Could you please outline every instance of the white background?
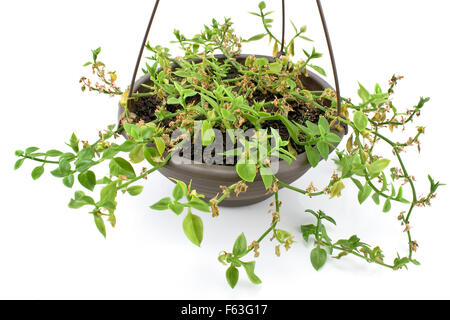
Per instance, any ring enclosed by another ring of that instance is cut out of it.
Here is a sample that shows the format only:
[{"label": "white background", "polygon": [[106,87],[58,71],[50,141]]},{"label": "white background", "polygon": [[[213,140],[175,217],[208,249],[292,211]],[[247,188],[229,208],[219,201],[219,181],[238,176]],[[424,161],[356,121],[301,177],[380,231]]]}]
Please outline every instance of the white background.
[{"label": "white background", "polygon": [[[117,100],[80,91],[78,79],[88,71],[80,66],[90,59],[90,49],[102,46],[101,60],[117,72],[122,86],[128,85],[145,28],[153,6],[153,0],[37,1],[23,0],[4,3],[0,11],[0,76],[2,120],[0,207],[0,298],[40,298],[237,299],[391,298],[450,298],[448,235],[450,220],[448,206],[448,187],[442,189],[432,208],[417,209],[412,220],[413,236],[421,244],[417,256],[423,265],[406,271],[392,272],[350,257],[338,262],[332,258],[320,272],[314,271],[309,261],[311,246],[304,243],[299,232],[299,225],[314,222],[303,210],[321,208],[337,220],[339,226],[328,228],[334,239],[348,237],[356,233],[366,242],[383,247],[390,262],[398,250],[406,255],[406,238],[396,218],[402,208],[396,207],[387,215],[369,201],[361,207],[357,202],[354,187],[348,184],[341,199],[307,199],[285,190],[280,195],[283,202],[281,227],[295,234],[297,241],[292,250],[278,258],[274,254],[273,244],[266,240],[255,270],[264,282],[261,286],[252,286],[243,274],[237,287],[231,291],[225,280],[225,268],[215,260],[222,249],[230,251],[237,235],[244,231],[249,240],[256,238],[269,226],[268,201],[250,207],[222,210],[219,219],[204,216],[205,238],[201,250],[189,243],[182,231],[182,218],[168,212],[155,212],[147,207],[171,192],[172,183],[156,172],[147,182],[144,193],[138,199],[120,195],[116,229],[108,228],[108,240],[103,239],[85,210],[70,210],[66,204],[74,193],[48,174],[36,182],[31,180],[32,163],[26,163],[20,171],[14,172],[14,150],[36,145],[44,149],[63,148],[73,131],[86,140],[96,140],[97,131],[115,122]],[[324,0],[323,5],[328,19],[344,94],[356,100],[357,80],[372,88],[377,81],[385,88],[391,75],[397,73],[406,76],[397,91],[395,101],[398,106],[413,106],[421,95],[432,97],[418,123],[427,127],[421,154],[412,149],[406,159],[411,173],[416,176],[420,195],[428,191],[427,173],[442,181],[450,182],[448,166],[448,74],[450,70],[448,37],[450,4],[446,1]],[[233,18],[237,32],[245,38],[263,31],[259,21],[246,13],[257,10],[258,1],[184,1],[166,0],[161,2],[151,35],[152,44],[169,45],[174,27],[190,35],[213,17],[229,16]],[[314,44],[319,52],[328,53],[314,1],[288,1],[287,14],[298,25],[308,24],[308,36],[316,40]],[[326,183],[334,167],[331,163],[323,163],[294,184],[303,188],[312,180],[321,186]],[[264,40],[246,48],[245,52],[270,54],[272,50]],[[279,1],[267,1],[268,7],[280,13]],[[327,53],[321,63],[332,76]],[[311,48],[310,43],[298,42],[297,47]]]}]

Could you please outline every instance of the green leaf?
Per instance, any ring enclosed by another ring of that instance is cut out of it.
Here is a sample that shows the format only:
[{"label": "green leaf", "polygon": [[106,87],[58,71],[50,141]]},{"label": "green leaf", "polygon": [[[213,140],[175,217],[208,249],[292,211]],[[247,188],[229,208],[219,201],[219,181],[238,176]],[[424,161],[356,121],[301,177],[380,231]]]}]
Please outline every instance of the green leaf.
[{"label": "green leaf", "polygon": [[330,133],[330,127],[329,123],[326,119],[325,117],[321,116],[319,119],[318,123],[319,129],[325,133],[326,134]]},{"label": "green leaf", "polygon": [[430,194],[435,194],[439,187],[444,186],[446,185],[439,182],[435,182],[431,175],[428,175],[428,179],[430,184]]},{"label": "green leaf", "polygon": [[35,168],[34,168],[31,174],[33,180],[37,180],[38,179],[43,175],[44,171],[44,166],[39,166]]},{"label": "green leaf", "polygon": [[135,164],[137,164],[143,161],[145,158],[144,154],[145,144],[139,144],[134,147],[134,149],[130,152],[129,157],[131,162]]},{"label": "green leaf", "polygon": [[381,173],[382,177],[383,183],[381,190],[381,192],[383,192],[387,190],[387,183],[388,185],[386,176],[383,171],[382,173]]},{"label": "green leaf", "polygon": [[60,173],[62,177],[69,175],[71,172],[71,166],[70,162],[62,158],[59,163],[58,165],[59,173]]},{"label": "green leaf", "polygon": [[140,129],[137,125],[128,123],[124,123],[123,126],[128,136],[137,139],[139,138]]},{"label": "green leaf", "polygon": [[163,210],[167,210],[169,207],[169,205],[171,202],[172,201],[170,197],[165,197],[167,198],[164,198],[159,201],[151,206],[149,207],[154,210],[158,210],[162,211]]},{"label": "green leaf", "polygon": [[101,199],[100,201],[103,205],[103,203],[110,202],[114,203],[117,195],[117,187],[115,182],[113,182],[109,184],[102,188],[101,193]]},{"label": "green leaf", "polygon": [[70,162],[76,159],[78,157],[73,153],[67,152],[69,153],[64,153],[60,156],[59,160],[62,161],[66,161]]},{"label": "green leaf", "polygon": [[266,5],[264,1],[261,1],[258,5],[258,6],[260,10],[264,10],[266,7]]},{"label": "green leaf", "polygon": [[312,167],[316,167],[318,164],[320,160],[320,155],[318,151],[314,148],[306,144],[305,149],[307,157],[307,158]]},{"label": "green leaf", "polygon": [[145,158],[151,165],[156,166],[161,159],[161,157],[155,147],[146,147],[144,151],[144,154]]},{"label": "green leaf", "polygon": [[367,182],[364,187],[361,189],[360,190],[358,194],[358,200],[360,204],[361,204],[367,200],[367,199],[370,195],[372,191],[372,188]]},{"label": "green leaf", "polygon": [[378,193],[374,193],[372,196],[372,198],[375,203],[375,204],[379,205],[380,203],[380,195]]},{"label": "green leaf", "polygon": [[127,187],[127,192],[132,196],[136,196],[142,193],[142,192],[144,188],[143,186],[138,186],[138,185],[136,186],[132,186],[128,188]]},{"label": "green leaf", "polygon": [[339,143],[342,139],[337,135],[333,133],[330,133],[325,136],[327,137],[325,137],[328,142],[333,143]]},{"label": "green leaf", "polygon": [[117,220],[115,215],[113,214],[115,213],[110,212],[107,220],[108,220],[113,228],[116,226],[116,222]]},{"label": "green leaf", "polygon": [[364,113],[360,111],[356,111],[354,114],[354,118],[353,120],[355,125],[358,130],[358,131],[362,132],[366,130],[368,123],[368,118]]},{"label": "green leaf", "polygon": [[111,179],[107,177],[103,177],[102,179],[98,179],[96,182],[96,184],[98,184],[102,185],[111,183],[112,181]]},{"label": "green leaf", "polygon": [[314,59],[322,57],[323,55],[322,53],[316,52],[315,48],[313,46],[312,54],[310,55],[311,59]]},{"label": "green leaf", "polygon": [[193,76],[192,75],[192,73],[187,70],[179,70],[173,73],[176,75],[176,76],[185,78]]},{"label": "green leaf", "polygon": [[85,195],[84,192],[80,191],[77,191],[76,193],[75,191],[75,195],[74,199],[71,199],[68,206],[72,209],[78,209],[86,205],[95,205],[95,201],[90,197]]},{"label": "green leaf", "polygon": [[214,109],[218,109],[219,107],[218,102],[213,99],[207,95],[203,94],[200,95],[204,98],[202,99],[206,100]]},{"label": "green leaf", "polygon": [[69,188],[72,188],[74,184],[74,176],[75,175],[71,174],[69,175],[65,177],[64,177],[62,181],[65,186]]},{"label": "green leaf", "polygon": [[[70,174],[70,164],[69,162],[65,160],[61,160],[59,163],[59,167],[52,171],[49,172],[55,177],[58,178],[63,178]],[[69,165],[69,170],[65,170],[67,169],[66,165]]]},{"label": "green leaf", "polygon": [[[76,164],[76,170],[79,172],[84,172],[88,170],[90,168],[96,164],[97,163],[92,160],[84,160],[80,161],[77,161]],[[62,160],[60,163],[61,164]]]},{"label": "green leaf", "polygon": [[105,209],[109,210],[110,212],[115,210],[116,208],[116,202],[107,201],[107,202],[102,203],[101,206],[102,207]]},{"label": "green leaf", "polygon": [[431,98],[429,97],[425,98],[421,97],[419,103],[414,107],[417,111],[418,110],[422,109],[425,104],[430,101]]},{"label": "green leaf", "polygon": [[183,90],[182,85],[181,87],[180,83],[176,82],[174,82],[175,87],[177,91],[181,94],[181,93]]},{"label": "green leaf", "polygon": [[126,152],[131,152],[135,147],[135,142],[131,140],[128,140],[123,143],[123,144],[119,146],[119,151]]},{"label": "green leaf", "polygon": [[320,135],[320,131],[319,126],[309,121],[306,122],[307,127],[309,130],[311,134],[309,135],[317,136],[315,135]]},{"label": "green leaf", "polygon": [[261,166],[263,167],[260,168],[260,173],[261,177],[267,191],[270,187],[271,187],[274,181],[274,176],[272,171],[270,168]]},{"label": "green leaf", "polygon": [[319,246],[318,246],[311,251],[310,259],[313,266],[317,271],[321,268],[323,267],[326,262],[327,258],[327,253],[325,249],[323,249]]},{"label": "green leaf", "polygon": [[341,178],[332,185],[330,192],[330,199],[334,198],[335,197],[340,197],[342,192],[345,188],[345,185]]},{"label": "green leaf", "polygon": [[73,149],[74,152],[78,153],[79,151],[79,141],[74,132],[71,137],[69,142],[69,146]]},{"label": "green leaf", "polygon": [[332,217],[328,216],[325,216],[321,217],[325,220],[326,220],[335,225],[337,224],[336,222]]},{"label": "green leaf", "polygon": [[261,39],[265,37],[268,34],[266,33],[262,33],[264,34],[259,34],[252,37],[245,41],[246,42],[256,41]]},{"label": "green leaf", "polygon": [[411,202],[404,198],[403,197],[403,188],[404,187],[400,186],[398,193],[395,199],[395,200],[405,204],[409,204]]},{"label": "green leaf", "polygon": [[375,93],[377,94],[381,94],[383,93],[382,90],[381,86],[377,83],[376,82],[375,89]]},{"label": "green leaf", "polygon": [[388,197],[388,200],[387,198],[383,207],[383,212],[386,213],[390,211],[391,209],[391,201]]},{"label": "green leaf", "polygon": [[187,89],[182,91],[184,100],[185,99],[196,95],[197,95],[197,92],[195,90]]},{"label": "green leaf", "polygon": [[407,257],[402,258],[401,259],[399,255],[394,261],[394,270],[398,270],[401,269],[405,267],[407,270],[407,264],[412,261]]},{"label": "green leaf", "polygon": [[29,155],[35,152],[36,151],[40,150],[39,149],[38,147],[30,147],[25,150],[25,154]]},{"label": "green leaf", "polygon": [[403,197],[403,188],[401,185],[400,187],[397,194],[396,199],[396,200],[398,199],[402,199]]},{"label": "green leaf", "polygon": [[315,234],[317,229],[317,227],[316,226],[311,224],[312,225],[302,225],[301,228],[301,232],[303,237],[306,243],[307,242],[308,242],[310,236]]},{"label": "green leaf", "polygon": [[256,58],[255,61],[258,66],[262,67],[266,65],[268,65],[269,62],[267,58]]},{"label": "green leaf", "polygon": [[69,208],[74,209],[78,209],[84,206],[90,204],[88,203],[83,201],[79,201],[77,200],[71,199],[68,205]]},{"label": "green leaf", "polygon": [[358,94],[364,103],[367,102],[370,98],[370,94],[368,90],[360,83],[359,82],[359,87]]},{"label": "green leaf", "polygon": [[[299,38],[303,39],[310,42],[313,42],[313,40],[305,36],[299,36]],[[304,27],[306,27],[305,25]],[[305,30],[306,32],[306,29]]]},{"label": "green leaf", "polygon": [[188,188],[185,182],[182,181],[177,179],[172,178],[168,178],[173,181],[182,188],[183,192],[183,195],[186,196],[188,195]]},{"label": "green leaf", "polygon": [[201,218],[200,217],[189,212],[185,218],[183,222],[183,229],[185,234],[192,243],[198,246],[200,246],[201,243],[203,239],[203,223]]},{"label": "green leaf", "polygon": [[171,209],[175,214],[180,215],[184,210],[184,205],[177,202],[173,202],[169,204],[169,209]]},{"label": "green leaf", "polygon": [[94,150],[90,147],[88,147],[83,149],[78,153],[78,157],[79,161],[87,160],[91,160],[94,156],[95,154]]},{"label": "green leaf", "polygon": [[308,65],[316,71],[323,76],[326,76],[326,73],[324,69],[318,66],[314,65]]},{"label": "green leaf", "polygon": [[292,139],[297,143],[301,143],[300,142],[298,138],[300,133],[300,129],[296,126],[289,120],[285,117],[281,115],[278,115],[278,119],[283,122],[284,125],[288,131],[291,138]]},{"label": "green leaf", "polygon": [[226,277],[227,281],[231,288],[234,288],[236,285],[239,279],[239,271],[235,266],[231,265],[227,270],[226,273]]},{"label": "green leaf", "polygon": [[23,164],[25,160],[25,158],[21,158],[23,159],[20,159],[16,161],[14,166],[14,170],[18,170]]},{"label": "green leaf", "polygon": [[303,49],[304,54],[309,58],[310,58],[310,54],[305,50]]},{"label": "green leaf", "polygon": [[233,247],[233,255],[238,258],[239,258],[243,257],[246,253],[247,249],[247,242],[244,233],[241,233],[236,240]]},{"label": "green leaf", "polygon": [[80,173],[78,176],[78,180],[82,186],[91,191],[93,191],[95,187],[96,183],[96,177],[94,172],[90,171],[85,171],[87,172]]},{"label": "green leaf", "polygon": [[275,229],[274,232],[276,239],[281,243],[285,243],[286,241],[287,240],[292,237],[291,233],[288,232],[284,230],[279,229]]},{"label": "green leaf", "polygon": [[163,155],[166,147],[165,143],[163,138],[159,137],[154,137],[154,141],[157,149],[160,155]]},{"label": "green leaf", "polygon": [[355,235],[354,235],[347,240],[343,239],[342,239],[336,242],[336,244],[341,246],[345,249],[350,250],[354,250],[358,247],[362,245],[363,245],[360,241],[360,239]]},{"label": "green leaf", "polygon": [[186,189],[178,182],[175,186],[172,193],[174,199],[178,201],[179,200],[188,194],[185,193]]},{"label": "green leaf", "polygon": [[261,17],[261,15],[257,13],[253,12],[248,12],[251,14],[256,16]]},{"label": "green leaf", "polygon": [[93,214],[95,223],[97,228],[102,235],[106,238],[106,231],[105,224],[103,220],[102,216],[100,216],[96,213]]},{"label": "green leaf", "polygon": [[93,56],[93,60],[95,64],[97,61],[98,55],[99,55],[101,51],[101,47],[96,48],[98,49],[92,49],[91,51]]},{"label": "green leaf", "polygon": [[326,160],[328,160],[329,152],[329,147],[327,142],[323,141],[319,141],[317,144],[317,148],[321,156]]},{"label": "green leaf", "polygon": [[249,182],[253,182],[256,176],[257,171],[256,164],[246,163],[241,161],[236,164],[236,170],[239,176],[245,181]]},{"label": "green leaf", "polygon": [[206,202],[202,200],[197,198],[192,198],[187,204],[188,206],[196,209],[203,212],[210,212],[210,208],[209,206]]},{"label": "green leaf", "polygon": [[254,271],[255,267],[255,261],[251,261],[253,262],[243,262],[242,264],[245,270],[250,281],[254,284],[261,284],[262,282],[258,276],[257,277]]},{"label": "green leaf", "polygon": [[62,155],[63,153],[61,151],[57,150],[50,150],[46,152],[46,155],[49,157],[57,157]]},{"label": "green leaf", "polygon": [[373,177],[377,176],[385,169],[389,166],[390,162],[390,160],[388,159],[379,159],[369,165],[368,169],[369,175]]},{"label": "green leaf", "polygon": [[228,110],[223,108],[222,110],[221,108],[221,113],[224,119],[228,120],[229,121],[234,122],[236,120],[236,116],[231,112]]},{"label": "green leaf", "polygon": [[351,179],[357,187],[360,190],[358,191],[362,191],[364,188],[362,184],[359,180],[352,178]]},{"label": "green leaf", "polygon": [[280,62],[273,62],[275,63],[270,63],[269,66],[269,70],[275,73],[280,73],[283,67],[283,64]]},{"label": "green leaf", "polygon": [[135,171],[134,170],[131,164],[126,160],[122,158],[118,157],[112,159],[109,165],[110,171],[111,174],[115,176],[123,175],[128,178],[131,179],[136,177]]},{"label": "green leaf", "polygon": [[167,104],[171,105],[175,105],[180,104],[180,99],[175,97],[169,97],[167,101]]},{"label": "green leaf", "polygon": [[203,120],[202,123],[202,127],[201,131],[202,137],[202,144],[203,146],[207,146],[211,144],[214,140],[215,138],[215,134],[213,129],[212,131],[212,127],[209,121],[207,120]]},{"label": "green leaf", "polygon": [[414,259],[409,260],[412,261],[410,262],[417,266],[420,266],[421,265],[420,262]]}]

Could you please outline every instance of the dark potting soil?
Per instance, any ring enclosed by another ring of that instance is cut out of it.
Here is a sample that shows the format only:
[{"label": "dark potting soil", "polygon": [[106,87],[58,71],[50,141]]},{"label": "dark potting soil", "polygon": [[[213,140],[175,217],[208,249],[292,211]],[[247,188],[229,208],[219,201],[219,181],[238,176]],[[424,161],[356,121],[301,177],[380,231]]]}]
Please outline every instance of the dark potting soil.
[{"label": "dark potting soil", "polygon": [[[134,101],[133,106],[133,111],[137,117],[137,121],[142,120],[146,122],[152,121],[156,119],[155,112],[156,108],[161,105],[161,100],[156,96],[146,96]],[[300,124],[305,124],[307,120],[317,124],[319,117],[325,113],[320,109],[308,107],[304,101],[298,101],[290,104],[293,110],[288,113],[288,119],[296,122]],[[288,130],[281,121],[272,120],[263,122],[262,129],[271,128],[278,130],[281,137],[285,141],[290,140],[290,136]],[[165,107],[168,112],[174,113],[178,110],[183,110],[182,106],[178,105],[166,105]],[[299,155],[304,152],[303,146],[300,146],[291,140],[291,145]],[[194,152],[190,152],[186,157],[194,160],[196,153],[200,153],[200,150],[196,150],[192,142],[190,150],[195,150]],[[269,101],[268,97],[261,93],[261,97],[255,97],[255,100],[260,101],[264,100]],[[161,122],[162,127],[168,127],[172,119],[167,119]],[[250,129],[254,126],[248,121],[243,124],[242,128]],[[223,135],[223,150],[227,150],[225,132]],[[202,155],[206,147],[202,147]],[[298,139],[302,142],[302,136]],[[237,161],[237,159],[233,157],[233,161]],[[195,99],[197,97],[191,97],[191,99]],[[211,156],[215,156],[214,151]],[[196,120],[202,120],[200,117]],[[223,162],[225,164],[225,158]]]}]

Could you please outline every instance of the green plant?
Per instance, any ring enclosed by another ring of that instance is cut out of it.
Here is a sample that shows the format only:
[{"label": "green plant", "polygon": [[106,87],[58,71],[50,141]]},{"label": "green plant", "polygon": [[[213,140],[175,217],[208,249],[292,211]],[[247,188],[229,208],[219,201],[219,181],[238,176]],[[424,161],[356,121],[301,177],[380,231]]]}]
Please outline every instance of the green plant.
[{"label": "green plant", "polygon": [[[386,262],[382,250],[364,243],[356,236],[333,242],[326,232],[326,223],[337,224],[332,218],[321,211],[306,210],[317,219],[316,224],[301,226],[303,237],[307,242],[313,235],[315,246],[311,253],[311,263],[318,271],[334,251],[338,251],[337,259],[350,254],[376,264],[396,270],[418,262],[412,257],[418,246],[411,234],[411,219],[414,208],[429,205],[437,190],[442,184],[429,177],[430,189],[426,196],[419,197],[413,177],[409,174],[401,154],[414,145],[420,148],[419,139],[426,130],[418,126],[416,135],[403,142],[394,142],[389,134],[412,123],[421,113],[428,98],[421,98],[418,104],[411,109],[401,111],[394,106],[392,95],[400,77],[393,76],[386,92],[377,84],[372,94],[360,83],[358,91],[360,104],[345,99],[341,114],[337,114],[336,94],[333,90],[315,91],[306,90],[301,80],[308,76],[307,66],[325,76],[323,69],[310,63],[321,56],[314,48],[311,52],[303,51],[305,60],[291,61],[295,53],[294,45],[297,39],[310,40],[304,36],[307,27],[298,28],[293,24],[295,35],[285,46],[287,53],[279,55],[281,43],[273,34],[265,3],[261,1],[258,13],[251,13],[262,19],[265,32],[244,40],[235,35],[230,18],[221,23],[215,20],[200,33],[190,38],[175,30],[176,41],[184,51],[183,57],[172,57],[168,48],[146,44],[152,55],[142,71],[150,77],[151,85],[142,85],[147,91],[132,94],[117,87],[117,73],[107,71],[104,63],[99,60],[100,48],[92,51],[92,60],[84,65],[91,68],[98,81],[83,77],[80,81],[83,89],[113,96],[120,96],[124,110],[119,128],[114,125],[108,126],[95,143],[80,141],[74,133],[67,144],[69,151],[51,150],[42,153],[36,146],[17,151],[15,169],[20,168],[26,159],[40,164],[32,171],[32,178],[37,181],[48,167],[52,167],[51,174],[60,179],[66,187],[72,188],[77,180],[84,191],[76,191],[68,206],[74,209],[89,207],[95,224],[102,235],[106,237],[105,219],[114,227],[116,223],[115,213],[119,191],[137,197],[144,188],[140,183],[153,172],[163,167],[186,142],[186,138],[200,138],[203,147],[210,146],[218,137],[213,128],[233,141],[233,148],[226,150],[219,156],[237,158],[235,168],[242,180],[230,186],[223,186],[223,192],[208,200],[184,182],[177,180],[171,196],[162,199],[149,208],[156,210],[170,210],[179,216],[186,212],[182,225],[187,238],[199,247],[203,239],[203,223],[201,217],[193,212],[211,213],[214,218],[219,214],[219,204],[233,193],[237,196],[247,190],[248,185],[260,174],[268,191],[274,194],[275,200],[271,205],[272,220],[268,229],[256,240],[248,243],[244,233],[238,237],[231,252],[221,252],[219,261],[228,266],[225,277],[232,288],[238,281],[241,266],[252,283],[258,284],[262,282],[255,272],[255,262],[241,260],[251,253],[258,257],[260,243],[270,235],[276,243],[275,252],[279,256],[283,245],[287,251],[294,242],[292,234],[278,228],[280,214],[279,187],[310,197],[326,196],[339,198],[346,184],[353,183],[358,188],[357,200],[362,204],[370,198],[386,212],[390,211],[394,201],[409,207],[397,217],[405,228],[409,250],[403,257],[399,256],[390,264]],[[273,158],[289,162],[304,151],[311,166],[316,168],[321,158],[328,160],[334,150],[337,168],[327,185],[318,190],[312,182],[305,190],[293,187],[278,179],[272,165]],[[243,42],[255,41],[267,37],[274,42],[274,61],[249,55],[242,65],[234,57],[240,53]],[[154,108],[150,115],[139,113],[135,106],[142,102],[151,102]],[[335,132],[352,131],[344,149],[335,148],[341,139]],[[377,146],[386,144],[393,152],[395,164],[391,160],[390,154],[379,154]],[[302,105],[306,111],[301,118],[292,119],[290,113]],[[108,175],[99,176],[98,167],[105,162],[109,167]],[[255,128],[254,134],[247,138],[239,132]],[[99,190],[98,199],[85,193]],[[408,200],[404,193],[408,185],[411,193]],[[128,138],[123,142],[118,142],[121,133]],[[182,130],[181,136],[172,136],[178,130]],[[222,54],[221,58],[214,56],[218,51]],[[142,166],[136,173],[136,165]]]}]

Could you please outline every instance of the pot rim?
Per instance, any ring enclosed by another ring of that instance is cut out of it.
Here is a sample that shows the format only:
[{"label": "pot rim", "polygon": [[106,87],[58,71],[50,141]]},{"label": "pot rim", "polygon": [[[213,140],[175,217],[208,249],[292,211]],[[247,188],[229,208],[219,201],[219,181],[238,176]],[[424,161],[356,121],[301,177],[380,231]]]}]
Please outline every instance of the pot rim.
[{"label": "pot rim", "polygon": [[[207,178],[211,178],[212,172],[217,179],[233,182],[233,183],[241,179],[240,178],[235,169],[235,165],[221,165],[215,164],[195,163],[193,162],[188,164],[184,163],[180,164],[174,163],[171,158],[170,161],[163,167],[160,170],[165,168],[171,170],[177,170],[188,176],[193,176]],[[300,163],[308,166],[308,170],[311,166],[307,160],[306,153],[304,152],[297,155],[290,166],[285,160],[280,159],[280,163],[278,173],[288,172],[295,169],[294,163]],[[312,71],[308,70],[308,77],[314,81],[324,89],[334,89],[327,81]],[[276,60],[273,57],[264,55],[250,54],[239,54],[233,58],[240,59],[244,59],[251,55],[255,56],[257,58],[266,58],[272,62]],[[150,76],[149,74],[145,74],[136,81],[135,89],[133,93],[137,92],[141,85],[149,81]],[[119,103],[119,124],[120,122],[120,116],[123,112],[123,108]],[[225,58],[225,55],[217,53],[216,58]],[[261,176],[257,175],[254,181],[258,181],[262,180]],[[331,131],[338,133],[335,129]]]}]

